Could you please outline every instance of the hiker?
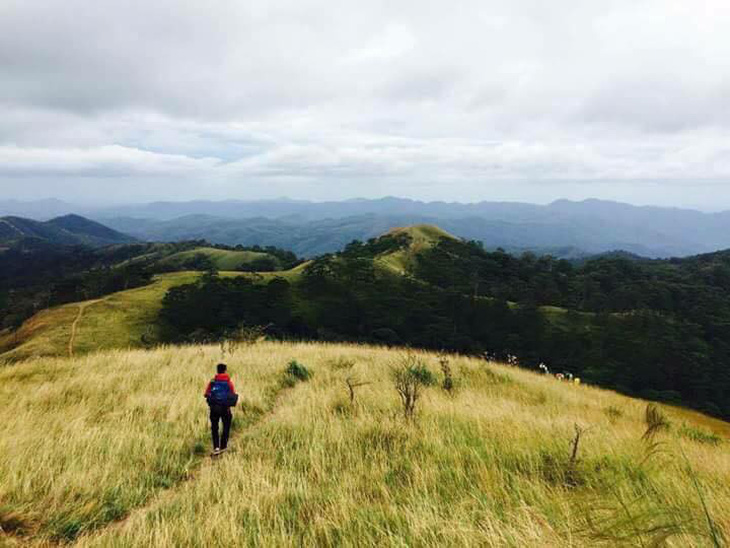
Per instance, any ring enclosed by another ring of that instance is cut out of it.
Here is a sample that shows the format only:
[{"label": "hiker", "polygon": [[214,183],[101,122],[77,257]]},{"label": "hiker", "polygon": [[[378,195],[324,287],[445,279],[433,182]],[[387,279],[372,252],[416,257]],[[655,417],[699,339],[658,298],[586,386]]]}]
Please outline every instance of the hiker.
[{"label": "hiker", "polygon": [[[238,396],[227,372],[227,365],[220,362],[217,366],[217,373],[213,379],[209,383],[205,392],[205,397],[210,409],[210,416],[213,446],[214,445],[213,456],[216,456],[227,450],[229,436],[232,419],[231,407],[236,405],[238,400]],[[222,438],[219,434],[219,421],[223,422]]]}]

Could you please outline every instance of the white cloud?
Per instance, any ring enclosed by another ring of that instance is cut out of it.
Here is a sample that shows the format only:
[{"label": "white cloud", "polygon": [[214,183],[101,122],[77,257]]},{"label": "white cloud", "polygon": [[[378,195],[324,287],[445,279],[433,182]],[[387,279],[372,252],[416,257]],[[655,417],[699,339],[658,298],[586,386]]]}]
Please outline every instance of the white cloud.
[{"label": "white cloud", "polygon": [[0,146],[0,175],[15,177],[44,175],[53,176],[76,176],[80,177],[95,176],[108,176],[112,177],[140,175],[176,176],[185,175],[208,175],[210,171],[220,164],[220,160],[212,158],[195,159],[184,155],[162,154],[116,145],[109,145],[92,148],[58,148],[50,149],[8,146]]},{"label": "white cloud", "polygon": [[651,202],[661,183],[675,202],[730,206],[730,108],[730,4],[720,0],[633,0],[544,2],[505,0],[367,2],[295,1],[202,3],[190,1],[5,0],[0,7],[0,190],[4,198],[58,194],[58,180],[67,181],[62,198],[78,195],[106,198],[120,176],[137,182],[146,197],[261,196],[327,197],[326,185],[334,185],[342,197],[382,192],[432,198],[550,199],[562,196],[569,183],[573,197],[597,196]]}]

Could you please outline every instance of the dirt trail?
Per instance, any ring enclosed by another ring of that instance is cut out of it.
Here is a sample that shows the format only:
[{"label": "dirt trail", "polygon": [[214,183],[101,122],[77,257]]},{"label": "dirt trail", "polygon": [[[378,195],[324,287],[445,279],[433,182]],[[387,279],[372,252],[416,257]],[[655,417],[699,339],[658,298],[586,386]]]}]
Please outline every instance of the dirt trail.
[{"label": "dirt trail", "polygon": [[77,329],[78,324],[81,319],[86,308],[105,299],[97,299],[95,300],[87,301],[79,304],[78,307],[79,308],[78,313],[71,326],[71,331],[68,346],[68,354],[71,359],[73,356],[73,352]]},{"label": "dirt trail", "polygon": [[[169,488],[160,491],[154,495],[144,504],[133,509],[125,516],[119,520],[112,522],[88,535],[79,539],[90,539],[111,532],[120,530],[132,523],[137,516],[143,515],[162,506],[174,498],[186,486],[197,479],[201,474],[215,466],[217,461],[226,459],[235,458],[236,450],[232,453],[213,458],[209,456],[201,457],[193,464],[198,465],[189,471],[187,477]],[[274,418],[276,411],[280,408],[283,396],[293,388],[282,387],[277,390],[270,407],[258,417],[243,428],[232,435],[231,444],[234,449],[240,448],[240,439],[248,433],[270,422]]]}]

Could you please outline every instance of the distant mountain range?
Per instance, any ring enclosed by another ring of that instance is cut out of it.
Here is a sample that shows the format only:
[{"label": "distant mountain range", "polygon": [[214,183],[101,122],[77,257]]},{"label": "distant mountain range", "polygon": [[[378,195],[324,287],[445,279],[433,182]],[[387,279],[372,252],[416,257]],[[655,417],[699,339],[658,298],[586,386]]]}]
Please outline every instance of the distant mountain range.
[{"label": "distant mountain range", "polygon": [[[214,243],[253,245],[273,245],[292,250],[304,257],[337,250],[353,239],[368,239],[394,227],[423,223],[435,224],[463,238],[481,240],[487,248],[502,247],[510,251],[530,250],[559,256],[576,257],[620,250],[648,257],[684,256],[730,248],[730,212],[708,213],[687,209],[637,206],[601,200],[570,201],[559,200],[547,205],[504,202],[455,203],[418,201],[398,198],[385,198],[374,200],[357,199],[339,202],[313,202],[292,200],[160,202],[95,209],[79,208],[75,211],[142,240],[174,241],[185,239],[206,239]],[[44,207],[56,213],[71,205],[55,200],[40,202],[0,202],[0,213],[36,212],[30,217],[43,218]]]},{"label": "distant mountain range", "polygon": [[58,245],[85,245],[94,247],[135,242],[136,239],[112,229],[99,223],[74,214],[70,214],[42,222],[15,216],[0,217],[0,245],[7,245],[31,239]]}]

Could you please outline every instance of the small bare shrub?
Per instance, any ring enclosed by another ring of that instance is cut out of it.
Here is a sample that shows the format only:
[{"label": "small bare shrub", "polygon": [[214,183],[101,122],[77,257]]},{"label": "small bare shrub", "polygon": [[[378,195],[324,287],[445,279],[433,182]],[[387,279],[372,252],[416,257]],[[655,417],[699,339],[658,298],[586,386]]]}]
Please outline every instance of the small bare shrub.
[{"label": "small bare shrub", "polygon": [[349,397],[350,405],[354,405],[356,401],[356,388],[366,385],[371,384],[370,382],[364,382],[360,381],[357,377],[349,376],[345,379],[345,383],[348,389],[348,393]]},{"label": "small bare shrub", "polygon": [[421,359],[414,355],[408,354],[395,365],[391,369],[391,375],[394,385],[401,399],[404,415],[406,419],[410,419],[414,416],[417,402],[419,399],[423,388],[431,386],[437,381],[434,376]]},{"label": "small bare shrub", "polygon": [[605,413],[612,422],[622,417],[624,413],[618,407],[614,406],[610,406],[604,409]]},{"label": "small bare shrub", "polygon": [[448,357],[444,355],[440,355],[438,360],[443,376],[442,389],[451,394],[452,394],[455,388],[455,385],[451,368],[450,366]]},{"label": "small bare shrub", "polygon": [[575,435],[571,443],[572,447],[570,459],[570,466],[575,466],[578,460],[578,450],[581,437],[585,434],[587,430],[581,426],[576,423],[574,426]]}]

